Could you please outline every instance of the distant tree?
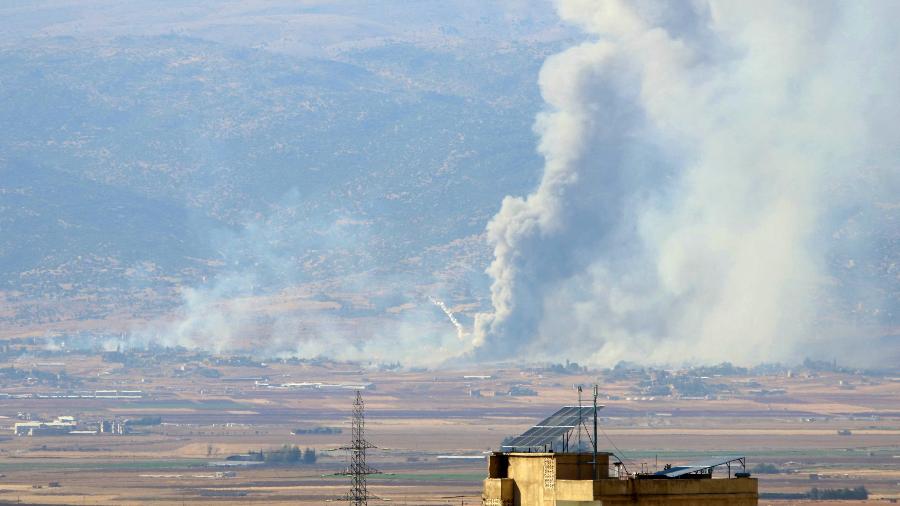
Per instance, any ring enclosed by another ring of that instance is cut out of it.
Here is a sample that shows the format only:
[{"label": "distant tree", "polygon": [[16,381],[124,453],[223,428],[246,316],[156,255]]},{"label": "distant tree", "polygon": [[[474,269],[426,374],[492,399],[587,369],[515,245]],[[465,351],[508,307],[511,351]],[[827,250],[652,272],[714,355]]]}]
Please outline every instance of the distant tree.
[{"label": "distant tree", "polygon": [[202,376],[209,378],[219,378],[223,375],[219,370],[211,368],[204,368],[202,367],[197,369],[197,373]]},{"label": "distant tree", "polygon": [[824,489],[812,488],[807,496],[811,499],[832,500],[847,500],[868,499],[868,490],[863,486],[859,486],[854,488],[828,489]]},{"label": "distant tree", "polygon": [[308,428],[300,428],[292,430],[293,435],[318,434],[338,434],[342,433],[342,429],[338,428],[330,427],[320,427]]},{"label": "distant tree", "polygon": [[308,465],[315,464],[317,457],[315,449],[310,448],[306,448],[303,453],[302,458],[303,463]]},{"label": "distant tree", "polygon": [[522,385],[514,385],[509,389],[508,394],[510,396],[536,396],[539,394],[535,390]]},{"label": "distant tree", "polygon": [[780,473],[780,469],[773,464],[769,463],[760,463],[752,468],[752,472],[756,474],[776,474]]},{"label": "distant tree", "polygon": [[284,444],[280,449],[268,451],[263,453],[263,460],[268,463],[283,464],[292,464],[300,462],[302,458],[302,451],[296,446]]}]

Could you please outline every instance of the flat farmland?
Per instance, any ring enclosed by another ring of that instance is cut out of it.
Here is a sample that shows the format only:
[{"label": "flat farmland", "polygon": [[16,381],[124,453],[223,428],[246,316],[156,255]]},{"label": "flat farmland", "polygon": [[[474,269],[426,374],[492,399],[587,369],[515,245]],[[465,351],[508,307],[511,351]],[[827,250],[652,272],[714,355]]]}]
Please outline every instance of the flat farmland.
[{"label": "flat farmland", "polygon": [[[503,439],[523,431],[561,406],[580,402],[574,385],[600,385],[600,448],[614,452],[632,472],[646,472],[714,455],[745,455],[763,493],[802,493],[812,489],[867,487],[872,499],[900,497],[900,383],[890,375],[869,375],[837,371],[709,376],[694,380],[716,391],[702,396],[654,393],[662,381],[645,372],[587,371],[531,366],[427,371],[338,363],[287,361],[256,362],[226,357],[198,357],[181,353],[160,359],[149,353],[117,361],[97,354],[68,354],[60,357],[14,358],[2,367],[28,371],[31,378],[5,378],[0,392],[0,424],[8,429],[0,442],[0,501],[38,504],[318,504],[341,501],[350,483],[341,473],[347,465],[350,415],[356,389],[360,387],[366,404],[366,437],[378,447],[369,452],[369,463],[381,473],[369,477],[370,492],[382,501],[409,504],[479,504],[486,452],[497,449]],[[76,417],[83,434],[14,436],[12,426],[27,419],[48,421],[57,416]],[[315,463],[283,465],[232,460],[253,452],[273,452],[287,444],[316,451]],[[130,421],[125,435],[89,433],[101,421]],[[762,505],[797,502],[761,499]],[[587,432],[572,436],[587,441]]]}]

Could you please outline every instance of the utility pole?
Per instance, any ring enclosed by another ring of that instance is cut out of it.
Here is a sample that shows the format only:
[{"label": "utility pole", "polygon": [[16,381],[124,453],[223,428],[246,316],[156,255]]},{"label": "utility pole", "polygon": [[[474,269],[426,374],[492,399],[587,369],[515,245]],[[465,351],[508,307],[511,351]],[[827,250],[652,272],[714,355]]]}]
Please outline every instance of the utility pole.
[{"label": "utility pole", "polygon": [[593,388],[593,443],[593,476],[594,481],[599,480],[599,468],[597,459],[598,457],[598,408],[597,404],[598,394],[598,385],[595,384]]},{"label": "utility pole", "polygon": [[351,476],[351,488],[348,498],[350,506],[366,506],[369,498],[367,490],[367,475],[379,473],[366,464],[366,455],[367,449],[376,447],[365,439],[364,403],[361,397],[360,391],[357,390],[353,408],[351,431],[351,446],[340,448],[351,452],[351,460],[350,465],[343,474]]},{"label": "utility pole", "polygon": [[580,453],[582,451],[581,444],[581,435],[583,424],[581,417],[583,416],[582,411],[582,393],[583,389],[581,384],[577,385],[579,416],[579,422],[577,432],[577,444],[576,453]]}]

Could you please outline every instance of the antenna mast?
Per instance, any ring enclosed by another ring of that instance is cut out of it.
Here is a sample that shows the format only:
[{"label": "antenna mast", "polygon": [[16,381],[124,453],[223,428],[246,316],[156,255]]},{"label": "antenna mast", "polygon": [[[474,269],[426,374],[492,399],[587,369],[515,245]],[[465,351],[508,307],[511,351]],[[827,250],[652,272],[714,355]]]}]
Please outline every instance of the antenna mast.
[{"label": "antenna mast", "polygon": [[351,460],[350,465],[343,474],[351,476],[351,488],[348,498],[350,506],[367,506],[367,502],[370,497],[367,490],[367,475],[379,473],[366,464],[366,453],[367,449],[376,447],[365,439],[364,403],[359,390],[357,390],[353,408],[351,435],[352,439],[350,446],[340,448],[351,452]]},{"label": "antenna mast", "polygon": [[593,430],[594,434],[593,441],[593,469],[594,473],[593,480],[599,480],[599,468],[597,460],[598,446],[598,417],[597,413],[598,409],[597,401],[598,397],[598,385],[595,384],[593,388]]},{"label": "antenna mast", "polygon": [[[581,432],[583,424],[582,420],[579,420],[579,423],[577,431],[577,444],[576,453],[581,452]],[[578,398],[579,416],[581,416],[582,412],[582,385],[577,385]]]}]

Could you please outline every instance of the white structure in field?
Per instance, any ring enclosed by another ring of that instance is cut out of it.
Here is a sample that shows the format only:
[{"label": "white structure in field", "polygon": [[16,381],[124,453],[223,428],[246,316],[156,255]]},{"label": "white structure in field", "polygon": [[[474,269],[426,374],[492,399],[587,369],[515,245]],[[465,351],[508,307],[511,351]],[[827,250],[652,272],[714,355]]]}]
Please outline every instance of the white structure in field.
[{"label": "white structure in field", "polygon": [[23,422],[19,422],[14,425],[14,431],[16,436],[60,435],[67,434],[75,430],[77,426],[77,422],[73,416],[60,416],[50,422],[33,421]]}]

